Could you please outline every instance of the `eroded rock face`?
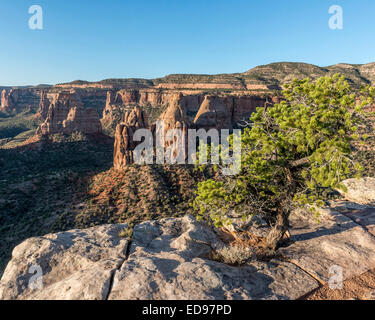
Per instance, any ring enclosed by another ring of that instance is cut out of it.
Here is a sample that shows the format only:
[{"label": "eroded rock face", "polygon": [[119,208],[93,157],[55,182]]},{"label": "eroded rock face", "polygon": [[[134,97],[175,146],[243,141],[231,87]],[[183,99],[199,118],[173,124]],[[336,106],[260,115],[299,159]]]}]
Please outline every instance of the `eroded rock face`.
[{"label": "eroded rock face", "polygon": [[134,140],[134,134],[136,130],[141,128],[148,129],[149,127],[147,117],[144,111],[140,107],[136,107],[131,111],[126,113],[124,118],[124,122],[116,126],[114,150],[114,169],[122,169],[131,164],[134,163],[133,155],[133,151],[137,146],[140,142]]},{"label": "eroded rock face", "polygon": [[133,108],[133,110],[126,112],[124,118],[124,123],[128,126],[138,128],[147,128],[149,127],[147,115],[146,114],[140,107],[137,106]]},{"label": "eroded rock face", "polygon": [[75,131],[82,132],[86,134],[96,134],[101,132],[101,126],[98,114],[96,110],[91,108],[74,107],[70,109],[66,119],[62,123],[63,128],[63,132],[69,134]]},{"label": "eroded rock face", "polygon": [[15,112],[37,110],[39,102],[40,90],[36,88],[15,88],[13,89],[3,89],[1,93],[1,103],[0,110],[6,112],[10,112],[17,111]]},{"label": "eroded rock face", "polygon": [[50,102],[47,96],[47,92],[44,90],[42,90],[40,94],[40,100],[38,113],[38,117],[43,120],[45,120],[47,117],[50,104]]},{"label": "eroded rock face", "polygon": [[[164,152],[164,158],[169,163],[184,163],[188,158],[188,129],[202,129],[206,130],[215,129],[219,130],[224,129],[232,129],[236,121],[249,118],[251,114],[258,107],[263,106],[266,100],[262,98],[250,96],[241,97],[227,96],[201,95],[186,95],[181,92],[169,93],[153,92],[161,95],[155,100],[150,103],[157,104],[165,104],[166,108],[155,123],[150,126],[153,133],[154,141],[160,141],[160,145],[164,147],[163,151],[156,150],[157,153]],[[130,141],[134,134],[135,130],[131,128],[134,124],[122,125],[116,131],[115,156],[115,167],[119,169],[124,167],[132,162],[131,152],[137,145]],[[133,104],[138,106],[145,91],[131,90],[120,90],[114,97],[113,93],[109,92],[107,98],[107,103],[102,121],[108,121],[104,119],[114,119],[115,111],[121,117],[118,108],[126,110],[126,105]],[[139,127],[144,128],[149,127],[141,124]],[[124,123],[128,122],[125,114]],[[124,157],[119,150],[123,150]],[[138,119],[137,115],[134,119]],[[120,161],[123,157],[124,161]]]},{"label": "eroded rock face", "polygon": [[158,122],[161,126],[161,132],[155,132],[155,136],[162,142],[166,151],[165,152],[164,156],[167,160],[169,164],[179,160],[183,163],[187,157],[188,141],[188,129],[191,128],[191,122],[187,114],[187,98],[180,93],[176,93],[172,98],[167,109],[161,115]]},{"label": "eroded rock face", "polygon": [[1,110],[7,112],[9,112],[16,109],[16,105],[18,98],[18,91],[13,89],[10,89],[9,93],[6,89],[3,89],[1,95]]},{"label": "eroded rock face", "polygon": [[[269,299],[296,299],[318,287],[318,282],[302,270],[291,263],[274,259],[270,262],[251,261],[242,267],[235,267],[207,259],[207,255],[212,249],[220,248],[224,245],[207,225],[197,222],[193,217],[187,216],[183,218],[172,218],[146,222],[135,226],[131,246],[126,240],[119,238],[119,233],[126,225],[107,225],[84,230],[75,230],[27,240],[14,249],[12,259],[5,271],[0,283],[0,299],[108,299],[112,300],[125,299],[154,299],[158,300],[181,299],[234,299],[238,300]],[[31,276],[27,271],[34,264],[40,265],[43,271],[43,288],[32,290],[27,287]]]},{"label": "eroded rock face", "polygon": [[49,108],[45,121],[38,127],[37,132],[38,135],[46,135],[59,133],[66,134],[70,134],[75,131],[78,131],[87,134],[96,134],[101,132],[101,125],[97,111],[90,108],[83,108],[82,104],[74,94],[69,92],[59,92],[54,96]]},{"label": "eroded rock face", "polygon": [[119,112],[120,108],[128,108],[135,105],[154,108],[163,106],[167,108],[174,104],[176,100],[176,96],[179,96],[179,104],[191,124],[196,120],[202,128],[206,127],[222,129],[230,129],[240,121],[245,119],[248,120],[250,116],[256,109],[256,107],[263,107],[267,98],[251,95],[207,95],[202,92],[196,92],[185,90],[175,90],[149,89],[127,90],[123,89],[114,93],[112,92],[108,93],[106,107],[103,114],[103,121],[107,123],[116,119],[113,115]]},{"label": "eroded rock face", "polygon": [[201,105],[199,110],[194,120],[194,122],[197,128],[202,128],[206,130],[212,129],[214,128],[218,130],[225,129],[232,129],[232,119],[234,104],[233,97],[227,97],[205,96],[205,98]]}]

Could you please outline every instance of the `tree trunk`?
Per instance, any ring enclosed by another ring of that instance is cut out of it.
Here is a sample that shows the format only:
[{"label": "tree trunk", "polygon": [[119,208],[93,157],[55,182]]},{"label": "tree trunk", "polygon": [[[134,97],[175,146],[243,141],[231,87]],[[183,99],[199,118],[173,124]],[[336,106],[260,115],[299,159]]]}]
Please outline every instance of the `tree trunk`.
[{"label": "tree trunk", "polygon": [[290,210],[285,208],[280,208],[278,214],[276,223],[274,225],[269,233],[266,238],[266,247],[274,251],[279,247],[280,242],[285,234],[285,233],[289,232],[289,218]]}]

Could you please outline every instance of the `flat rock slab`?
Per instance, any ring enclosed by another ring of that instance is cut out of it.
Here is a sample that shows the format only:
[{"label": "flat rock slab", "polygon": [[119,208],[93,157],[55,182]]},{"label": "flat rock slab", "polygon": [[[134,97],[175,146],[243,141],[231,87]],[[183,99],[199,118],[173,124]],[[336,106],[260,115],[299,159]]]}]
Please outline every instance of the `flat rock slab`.
[{"label": "flat rock slab", "polygon": [[343,214],[351,219],[355,222],[360,225],[364,228],[370,233],[374,236],[375,236],[375,207],[362,207],[364,208],[359,208],[355,209],[351,208],[346,208],[346,210],[339,211]]},{"label": "flat rock slab", "polygon": [[317,288],[318,282],[293,264],[276,260],[268,263],[254,261],[242,267],[235,267],[206,259],[207,254],[213,249],[221,245],[215,234],[209,229],[198,223],[188,216],[182,219],[165,219],[159,223],[153,222],[147,222],[140,225],[134,231],[135,242],[132,244],[130,256],[115,275],[109,299],[155,299],[159,300],[184,299],[200,300],[235,299],[257,300],[262,299],[296,299]]},{"label": "flat rock slab", "polygon": [[[242,267],[235,267],[207,259],[207,255],[214,249],[220,248],[224,245],[214,232],[203,224],[199,223],[192,217],[187,216],[183,218],[165,219],[158,222],[152,221],[143,223],[135,227],[133,233],[133,241],[130,247],[128,241],[118,236],[127,225],[109,225],[83,230],[75,230],[27,240],[13,250],[13,259],[8,265],[0,282],[0,299],[37,299],[44,300],[57,299],[61,300],[72,299],[201,299],[296,299],[317,288],[318,282],[294,264],[275,260],[268,263],[253,261]],[[43,287],[33,290],[27,286],[32,275],[28,273],[29,267],[36,264],[40,265],[43,271]]]},{"label": "flat rock slab", "polygon": [[361,226],[348,217],[338,212],[331,209],[321,210],[320,223],[316,222],[310,213],[301,210],[296,212],[291,218],[291,231],[293,244],[286,248],[280,249],[280,253],[289,261],[294,263],[301,268],[323,283],[327,283],[332,275],[334,275],[332,267],[338,266],[342,268],[344,280],[360,274],[374,268],[375,264],[375,238]]},{"label": "flat rock slab", "polygon": [[[7,266],[0,282],[0,300],[7,299],[38,299],[42,300],[65,299],[105,299],[109,293],[111,277],[125,259],[128,246],[128,241],[119,237],[119,233],[127,227],[126,223],[116,225],[106,225],[83,230],[74,230],[48,235],[43,237],[31,238],[23,242],[13,250],[12,259]],[[43,287],[36,289],[30,288],[30,283],[37,285],[33,280],[37,275],[35,267],[39,268]]]}]

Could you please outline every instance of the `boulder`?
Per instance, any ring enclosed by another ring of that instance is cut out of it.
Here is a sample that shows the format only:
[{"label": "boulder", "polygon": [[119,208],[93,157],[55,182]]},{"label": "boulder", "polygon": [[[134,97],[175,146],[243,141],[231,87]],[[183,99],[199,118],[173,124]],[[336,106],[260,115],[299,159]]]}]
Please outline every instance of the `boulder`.
[{"label": "boulder", "polygon": [[347,190],[339,190],[347,200],[355,202],[361,204],[375,204],[375,178],[369,177],[358,179],[355,178],[346,180],[343,183]]},{"label": "boulder", "polygon": [[[35,299],[39,300],[62,299],[104,299],[108,296],[110,287],[110,280],[115,270],[119,267],[126,257],[129,242],[125,239],[119,237],[119,233],[126,228],[127,224],[119,224],[115,225],[105,225],[84,230],[75,230],[28,239],[19,245],[13,250],[12,259],[6,269],[0,282],[0,300],[9,299]],[[42,277],[42,288],[38,289],[33,288],[30,284],[35,284],[32,277],[36,275],[33,270],[33,266],[40,268]]]}]

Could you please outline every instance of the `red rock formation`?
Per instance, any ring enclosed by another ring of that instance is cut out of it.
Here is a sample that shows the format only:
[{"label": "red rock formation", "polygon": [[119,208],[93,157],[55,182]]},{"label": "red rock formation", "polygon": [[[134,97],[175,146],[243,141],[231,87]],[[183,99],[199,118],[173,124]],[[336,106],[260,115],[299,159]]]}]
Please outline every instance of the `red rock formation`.
[{"label": "red rock formation", "polygon": [[1,97],[1,103],[0,110],[7,112],[17,111],[19,112],[21,111],[36,110],[38,106],[40,98],[39,99],[40,92],[39,94],[39,89],[33,88],[16,88],[8,90],[6,89],[2,90]]},{"label": "red rock formation", "polygon": [[113,113],[114,111],[114,106],[113,106],[115,98],[114,99],[114,95],[112,91],[108,91],[107,94],[106,102],[105,107],[103,111],[102,118],[102,124],[107,123],[114,121]]},{"label": "red rock formation", "polygon": [[126,112],[124,118],[124,123],[128,126],[138,128],[149,128],[147,115],[146,114],[139,106],[135,106],[133,110]]},{"label": "red rock formation", "polygon": [[47,97],[47,92],[44,90],[42,90],[40,94],[40,100],[38,113],[38,117],[43,120],[45,120],[47,117],[48,112],[50,104],[50,102]]},{"label": "red rock formation", "polygon": [[[133,162],[133,151],[138,144],[133,142],[133,135],[138,128],[151,128],[155,139],[159,139],[162,144],[165,158],[175,159],[180,155],[181,149],[175,148],[184,148],[184,158],[187,159],[188,137],[188,128],[194,128],[198,129],[202,128],[208,130],[212,128],[221,129],[232,129],[234,124],[238,121],[249,118],[251,114],[258,107],[264,106],[266,99],[255,96],[242,96],[224,95],[220,96],[195,94],[191,95],[185,95],[180,92],[173,92],[163,93],[159,96],[148,96],[156,100],[140,100],[140,97],[146,97],[146,92],[139,93],[137,90],[122,90],[116,94],[116,99],[109,93],[107,97],[107,105],[105,111],[108,115],[116,108],[121,108],[122,103],[137,105],[131,112],[126,112],[122,123],[116,126],[114,160],[114,165],[117,170],[125,167]],[[141,103],[162,103],[167,106],[166,110],[160,115],[158,122],[158,126],[154,124],[149,126],[146,115],[137,104]],[[154,92],[148,92],[147,94],[157,94]],[[191,117],[195,114],[195,120]],[[159,127],[162,123],[162,128]],[[179,129],[180,131],[172,130]]]},{"label": "red rock formation", "polygon": [[133,153],[134,150],[140,142],[134,141],[133,137],[136,130],[142,128],[148,129],[148,124],[147,117],[140,107],[135,107],[132,111],[125,113],[125,122],[118,124],[116,128],[114,150],[114,169],[123,169],[134,162]]},{"label": "red rock formation", "polygon": [[67,134],[71,134],[72,132],[77,131],[82,132],[86,134],[94,134],[101,133],[101,126],[98,114],[96,110],[91,108],[74,107],[70,109],[68,114],[67,119],[64,120],[62,124],[63,129],[63,133]]},{"label": "red rock formation", "polygon": [[244,120],[249,120],[251,114],[255,111],[257,107],[264,107],[267,100],[267,98],[259,97],[261,96],[239,96],[234,98],[233,105],[232,117],[231,118],[233,124],[235,124],[239,123]]},{"label": "red rock formation", "polygon": [[18,98],[18,90],[12,89],[11,88],[9,92],[5,89],[3,89],[1,95],[1,106],[0,108],[2,111],[9,112],[16,109],[16,105]]},{"label": "red rock formation", "polygon": [[[117,92],[114,98],[114,93],[108,93],[106,107],[103,113],[103,120],[106,124],[112,121],[118,121],[114,115],[121,113],[120,110],[131,106],[138,105],[142,107],[153,107],[170,106],[177,95],[182,95],[180,103],[184,110],[189,121],[194,121],[199,110],[201,118],[199,120],[203,127],[230,128],[239,121],[250,117],[251,113],[255,111],[256,107],[262,107],[267,100],[259,96],[251,95],[226,95],[220,94],[207,96],[202,92],[195,93],[191,91],[162,90],[150,89],[126,90],[124,89]],[[220,117],[216,120],[210,119],[214,115]]]},{"label": "red rock formation", "polygon": [[67,92],[59,92],[54,96],[46,117],[45,121],[38,127],[37,132],[38,135],[45,135],[58,133],[69,134],[75,131],[78,131],[87,134],[94,134],[102,132],[98,114],[95,109],[83,108],[81,103],[73,93]]},{"label": "red rock formation", "polygon": [[186,97],[181,94],[182,93],[177,93],[172,96],[169,102],[168,107],[161,115],[159,119],[163,121],[165,130],[172,129],[176,127],[176,123],[178,122],[182,123],[183,122],[189,125],[189,120],[187,114],[186,101]]},{"label": "red rock formation", "polygon": [[219,130],[224,129],[232,129],[233,100],[233,97],[224,97],[210,96],[206,96],[200,107],[200,108],[194,120],[195,126],[198,128],[203,128],[207,130],[214,128]]},{"label": "red rock formation", "polygon": [[0,109],[4,111],[7,109],[8,105],[7,90],[5,89],[3,89],[1,95],[1,105]]},{"label": "red rock formation", "polygon": [[[182,151],[177,148],[184,148],[183,152],[184,152],[181,156],[185,160],[187,156],[187,152],[188,130],[192,124],[187,114],[187,100],[185,95],[184,97],[181,93],[177,93],[172,97],[168,107],[159,118],[159,123],[163,124],[162,132],[155,133],[158,135],[158,139],[164,139],[159,141],[164,142],[164,147],[166,151],[165,156],[170,159],[177,159]],[[168,133],[169,132],[172,136],[169,136]]]}]

